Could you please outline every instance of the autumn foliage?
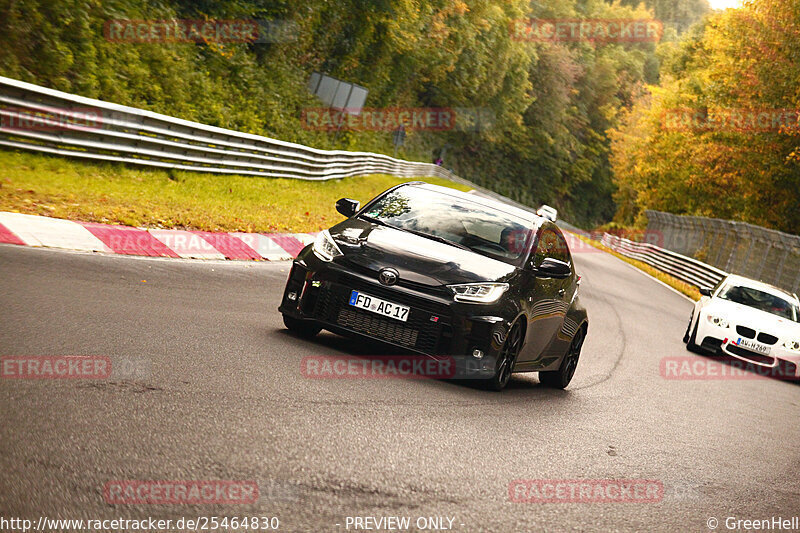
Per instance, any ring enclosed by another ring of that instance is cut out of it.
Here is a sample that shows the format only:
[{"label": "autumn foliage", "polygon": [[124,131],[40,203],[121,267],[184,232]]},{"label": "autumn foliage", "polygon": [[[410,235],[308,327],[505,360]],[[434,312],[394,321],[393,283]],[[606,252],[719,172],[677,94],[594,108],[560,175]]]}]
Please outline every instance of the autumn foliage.
[{"label": "autumn foliage", "polygon": [[680,42],[662,45],[663,66],[660,84],[645,87],[612,135],[612,164],[616,186],[617,223],[642,223],[642,210],[649,209],[745,221],[794,233],[800,233],[800,78],[800,3],[793,0],[763,0],[747,2],[743,8],[716,13],[686,34]]}]

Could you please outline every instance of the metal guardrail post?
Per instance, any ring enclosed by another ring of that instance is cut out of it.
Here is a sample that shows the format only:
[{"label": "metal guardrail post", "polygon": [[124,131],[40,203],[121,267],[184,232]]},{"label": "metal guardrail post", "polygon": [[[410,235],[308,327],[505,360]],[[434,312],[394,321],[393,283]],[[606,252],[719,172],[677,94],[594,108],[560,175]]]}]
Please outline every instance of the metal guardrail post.
[{"label": "metal guardrail post", "polygon": [[721,221],[715,219],[713,223],[716,227],[719,240],[717,251],[714,259],[711,264],[718,266],[721,264],[721,257],[729,239],[729,228]]},{"label": "metal guardrail post", "polygon": [[798,291],[798,286],[800,286],[800,269],[798,269],[798,273],[795,279],[791,289],[794,294]]},{"label": "metal guardrail post", "polygon": [[747,248],[747,252],[744,261],[741,266],[739,270],[741,272],[746,272],[747,269],[750,262],[751,256],[754,248],[753,244],[755,236],[751,226],[748,224],[747,226],[749,245]]},{"label": "metal guardrail post", "polygon": [[756,273],[753,277],[755,279],[760,279],[765,265],[769,254],[772,248],[772,242],[768,241],[766,243],[767,247],[761,258],[761,261],[759,265],[758,269]]},{"label": "metal guardrail post", "polygon": [[742,240],[742,236],[747,234],[747,229],[740,224],[731,221],[731,229],[734,236],[733,242],[731,243],[730,250],[724,269],[731,272],[734,267],[734,263],[738,246]]},{"label": "metal guardrail post", "polygon": [[702,225],[699,217],[692,217],[692,223],[694,230],[695,234],[699,235],[699,242],[696,246],[694,250],[691,254],[692,257],[696,256],[698,251],[702,249],[705,245],[705,231],[703,231],[703,225]]},{"label": "metal guardrail post", "polygon": [[786,264],[790,257],[795,259],[794,264],[798,264],[796,260],[799,256],[800,250],[800,237],[783,233],[779,233],[778,235],[781,240],[784,249],[784,253],[781,258],[776,279],[775,285],[783,286],[783,276],[786,266]]},{"label": "metal guardrail post", "polygon": [[773,284],[777,286],[780,284],[786,260],[789,254],[789,248],[784,248],[775,277]]}]

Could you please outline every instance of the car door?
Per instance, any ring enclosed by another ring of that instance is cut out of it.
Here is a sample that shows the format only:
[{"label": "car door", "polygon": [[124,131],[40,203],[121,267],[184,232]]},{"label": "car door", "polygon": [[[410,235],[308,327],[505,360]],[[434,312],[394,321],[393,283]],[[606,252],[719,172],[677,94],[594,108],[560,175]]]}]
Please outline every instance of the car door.
[{"label": "car door", "polygon": [[559,258],[560,236],[550,226],[545,226],[538,232],[536,245],[525,267],[523,286],[524,307],[528,316],[528,324],[525,344],[517,360],[523,368],[526,364],[533,364],[540,359],[543,353],[550,345],[563,324],[563,301],[565,293],[561,293],[564,287],[564,280],[537,276],[535,269],[547,258]]},{"label": "car door", "polygon": [[557,322],[557,329],[550,345],[544,348],[540,363],[546,366],[563,355],[566,351],[571,341],[571,336],[576,329],[576,325],[572,323],[572,327],[565,327],[564,323],[567,318],[568,312],[578,289],[577,278],[569,249],[564,237],[559,229],[553,229],[556,234],[557,243],[552,253],[552,257],[569,265],[572,271],[571,275],[559,280],[559,285],[554,306],[554,318]]}]

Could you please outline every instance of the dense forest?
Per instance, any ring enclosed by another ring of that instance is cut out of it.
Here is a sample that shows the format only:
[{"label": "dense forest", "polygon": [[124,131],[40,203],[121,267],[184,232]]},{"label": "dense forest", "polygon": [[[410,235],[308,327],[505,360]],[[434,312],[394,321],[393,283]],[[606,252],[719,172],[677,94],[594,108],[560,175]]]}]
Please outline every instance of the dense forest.
[{"label": "dense forest", "polygon": [[623,224],[642,223],[642,210],[650,208],[681,214],[692,214],[739,220],[800,234],[800,46],[800,4],[795,0],[760,0],[745,3],[744,8],[716,13],[691,28],[680,41],[661,45],[661,83],[643,87],[631,109],[626,111],[619,127],[612,132],[613,146],[612,167],[616,182],[617,221]]},{"label": "dense forest", "polygon": [[[237,0],[222,2],[207,0],[0,0],[0,74],[66,91],[221,126],[320,147],[394,153],[391,131],[328,131],[302,127],[303,111],[322,105],[307,89],[310,73],[318,71],[369,89],[366,106],[379,109],[396,107],[470,109],[490,118],[477,125],[441,131],[409,131],[397,154],[405,158],[431,161],[438,157],[458,174],[530,205],[545,202],[558,207],[566,219],[588,227],[612,219],[633,223],[643,208],[656,207],[692,213],[727,206],[726,216],[735,212],[733,196],[746,196],[749,182],[715,170],[725,164],[733,169],[744,158],[730,149],[742,140],[678,132],[664,136],[653,121],[665,104],[694,106],[731,101],[744,105],[790,105],[788,89],[780,90],[793,71],[789,62],[797,60],[797,48],[772,48],[772,39],[785,38],[768,21],[775,15],[751,7],[741,14],[723,14],[704,19],[709,10],[706,0],[605,1],[601,0],[307,0]],[[103,33],[109,20],[218,20],[253,19],[290,29],[259,42],[120,42]],[[550,40],[518,38],[513,25],[530,18],[572,20],[658,19],[664,24],[660,42],[617,42],[584,39]],[[780,151],[749,138],[747,159],[754,165],[771,165],[761,179],[784,191],[791,183],[784,138],[772,135],[767,142],[780,144]],[[747,201],[753,206],[790,205],[777,197],[754,197]],[[704,204],[689,182],[696,178],[715,203]],[[766,0],[765,10],[789,9],[789,0]],[[777,225],[784,215],[782,209],[763,219]],[[726,57],[743,52],[741,64]],[[752,88],[763,76],[763,91]],[[747,16],[763,22],[754,27]],[[708,154],[707,143],[717,150]]]}]

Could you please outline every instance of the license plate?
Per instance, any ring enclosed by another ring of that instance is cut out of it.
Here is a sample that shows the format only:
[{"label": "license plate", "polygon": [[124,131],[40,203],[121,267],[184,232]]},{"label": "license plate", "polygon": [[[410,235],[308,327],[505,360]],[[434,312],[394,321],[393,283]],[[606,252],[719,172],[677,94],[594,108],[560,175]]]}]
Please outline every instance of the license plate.
[{"label": "license plate", "polygon": [[752,340],[740,338],[734,343],[740,347],[748,349],[757,353],[764,354],[769,354],[771,349],[770,347],[757,342]]},{"label": "license plate", "polygon": [[407,321],[410,310],[410,307],[394,303],[384,300],[353,290],[349,300],[349,304],[357,308],[366,310],[388,317],[405,322]]}]

